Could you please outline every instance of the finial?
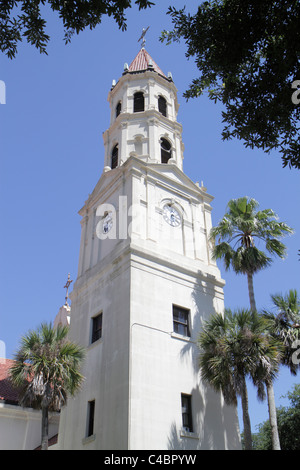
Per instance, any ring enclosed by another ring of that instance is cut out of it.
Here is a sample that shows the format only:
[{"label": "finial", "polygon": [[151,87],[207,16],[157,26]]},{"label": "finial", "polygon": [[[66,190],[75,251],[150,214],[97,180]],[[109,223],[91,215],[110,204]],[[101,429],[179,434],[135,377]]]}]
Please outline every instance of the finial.
[{"label": "finial", "polygon": [[207,190],[207,189],[204,185],[202,180],[201,182],[201,187],[202,191],[206,192]]},{"label": "finial", "polygon": [[65,301],[65,305],[68,305],[68,301],[67,303],[68,297],[68,290],[70,285],[73,281],[74,280],[70,280],[70,272],[68,275],[68,278],[65,286],[63,287],[66,288],[66,294]]},{"label": "finial", "polygon": [[146,29],[144,28],[143,28],[141,36],[138,41],[138,42],[142,40],[141,47],[141,49],[145,47],[146,40],[144,38],[150,26],[149,25]]}]

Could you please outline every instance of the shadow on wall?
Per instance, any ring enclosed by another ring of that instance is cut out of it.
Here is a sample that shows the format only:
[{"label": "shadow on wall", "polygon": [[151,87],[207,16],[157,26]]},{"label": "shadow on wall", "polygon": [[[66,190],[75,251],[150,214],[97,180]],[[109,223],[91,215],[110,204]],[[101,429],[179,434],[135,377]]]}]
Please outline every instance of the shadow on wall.
[{"label": "shadow on wall", "polygon": [[221,395],[216,393],[208,386],[201,384],[201,388],[193,389],[191,394],[193,402],[197,407],[200,406],[201,412],[194,417],[194,431],[190,437],[182,433],[182,429],[177,427],[175,422],[172,423],[168,438],[168,450],[237,450],[241,449],[239,431],[236,413],[234,407],[225,405]]},{"label": "shadow on wall", "polygon": [[233,449],[237,450],[241,449],[238,419],[236,408],[225,404],[221,393],[215,393],[207,383],[201,381],[201,377],[199,369],[199,350],[196,343],[199,334],[204,323],[208,318],[210,314],[216,313],[215,304],[214,300],[215,296],[213,285],[210,286],[199,281],[199,284],[195,286],[192,296],[195,306],[195,311],[193,320],[193,341],[184,344],[179,355],[183,361],[186,355],[191,355],[195,373],[198,377],[198,381],[199,386],[191,391],[192,399],[192,403],[195,409],[200,410],[197,414],[193,414],[193,434],[187,438],[182,432],[181,428],[178,429],[175,422],[172,423],[169,434],[168,441],[168,449],[173,450],[218,450]]}]

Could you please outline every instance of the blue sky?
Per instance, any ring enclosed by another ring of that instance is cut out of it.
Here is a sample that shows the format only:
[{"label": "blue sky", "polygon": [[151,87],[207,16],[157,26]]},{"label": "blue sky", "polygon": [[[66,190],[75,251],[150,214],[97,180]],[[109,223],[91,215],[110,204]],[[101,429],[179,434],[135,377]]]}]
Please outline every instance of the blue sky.
[{"label": "blue sky", "polygon": [[[45,7],[45,16],[48,22],[47,32],[52,37],[48,47],[48,56],[39,54],[37,50],[25,42],[21,44],[17,57],[12,61],[0,55],[0,79],[6,83],[6,105],[0,105],[0,201],[1,208],[0,339],[6,344],[6,357],[12,357],[21,336],[44,321],[52,321],[64,300],[65,292],[63,288],[70,271],[72,279],[76,280],[80,238],[80,217],[77,213],[102,174],[104,151],[102,133],[108,128],[110,113],[107,97],[113,79],[117,79],[122,75],[124,62],[130,63],[140,48],[138,41],[143,27],[150,26],[147,36],[146,49],[164,72],[171,71],[178,90],[179,109],[178,120],[183,125],[184,159],[184,171],[194,181],[203,181],[209,193],[214,196],[212,218],[215,225],[220,220],[230,199],[247,195],[256,199],[261,209],[272,208],[280,218],[295,229],[295,234],[285,239],[288,250],[287,260],[275,260],[271,267],[255,276],[254,283],[257,308],[271,308],[270,294],[285,293],[292,288],[299,289],[299,263],[297,252],[300,247],[299,235],[300,230],[299,211],[300,202],[299,171],[282,168],[280,156],[275,152],[268,156],[261,151],[246,149],[240,141],[222,142],[221,107],[204,97],[186,102],[182,95],[198,72],[192,60],[186,61],[184,44],[164,45],[158,39],[162,29],[171,29],[170,17],[166,15],[169,2],[164,0],[150,10],[141,12],[135,7],[127,13],[128,27],[126,32],[120,31],[112,19],[107,18],[93,31],[88,30],[73,38],[72,43],[65,46],[63,40],[63,29],[57,15]],[[225,305],[232,308],[248,307],[247,279],[224,271],[223,266],[219,264],[225,282]],[[276,404],[287,404],[280,397],[290,390],[292,384],[300,381],[283,370],[275,384]],[[267,418],[267,404],[258,404],[254,392],[250,386],[250,415],[253,428]],[[176,0],[171,5],[181,7],[183,2]]]}]

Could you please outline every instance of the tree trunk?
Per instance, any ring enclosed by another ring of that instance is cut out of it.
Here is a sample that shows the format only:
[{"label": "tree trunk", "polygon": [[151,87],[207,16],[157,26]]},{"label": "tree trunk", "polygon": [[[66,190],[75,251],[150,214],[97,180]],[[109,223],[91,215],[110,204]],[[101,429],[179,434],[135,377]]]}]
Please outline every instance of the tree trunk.
[{"label": "tree trunk", "polygon": [[42,429],[41,436],[42,434],[41,443],[41,450],[48,450],[48,406],[42,406]]},{"label": "tree trunk", "polygon": [[248,272],[247,274],[248,286],[248,290],[250,303],[250,307],[252,311],[256,311],[256,305],[254,293],[253,280],[253,274]]},{"label": "tree trunk", "polygon": [[242,390],[241,398],[242,404],[243,417],[244,433],[244,438],[245,450],[252,450],[252,443],[251,426],[248,405],[248,396],[245,377],[243,377]]},{"label": "tree trunk", "polygon": [[268,383],[266,384],[268,400],[269,418],[270,425],[271,429],[272,449],[275,450],[281,450],[280,445],[278,430],[277,421],[277,416],[275,403],[275,399],[273,385],[272,383]]}]

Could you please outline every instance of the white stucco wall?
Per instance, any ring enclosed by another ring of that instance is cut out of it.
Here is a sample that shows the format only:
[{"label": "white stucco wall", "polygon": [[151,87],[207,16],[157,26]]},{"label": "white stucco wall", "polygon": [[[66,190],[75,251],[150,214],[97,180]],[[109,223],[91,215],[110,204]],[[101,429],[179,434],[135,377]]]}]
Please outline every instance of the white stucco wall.
[{"label": "white stucco wall", "polygon": [[[132,265],[131,288],[132,295],[131,306],[130,392],[129,449],[229,449],[239,448],[239,434],[237,416],[235,408],[226,406],[221,397],[202,383],[198,366],[198,352],[196,341],[202,323],[215,308],[216,297],[219,297],[219,308],[223,301],[221,292],[218,293],[214,286],[203,282],[189,274],[179,273],[162,263],[157,265],[136,256]],[[191,337],[184,337],[173,332],[173,305],[181,306],[190,310],[190,321]],[[193,426],[194,433],[188,433],[182,430],[181,393],[192,395]]]},{"label": "white stucco wall", "polygon": [[[59,435],[59,447],[66,449],[127,449],[128,384],[129,379],[128,368],[129,334],[128,328],[129,320],[130,277],[127,263],[121,262],[107,268],[86,280],[82,279],[82,283],[78,282],[72,296],[72,313],[70,337],[87,348],[87,353],[82,373],[86,377],[81,390],[74,399],[69,400],[67,407],[61,411],[61,423]],[[92,317],[102,312],[103,316],[102,326],[103,332],[102,338],[90,345],[90,334]],[[95,400],[95,435],[86,439],[87,423],[87,405],[90,400]]]},{"label": "white stucco wall", "polygon": [[[0,403],[0,450],[33,450],[41,444],[41,412],[30,408],[23,408],[19,406]],[[49,418],[49,438],[58,433],[59,414],[52,414]]]},{"label": "white stucco wall", "polygon": [[[105,176],[83,211],[89,215],[82,259],[82,274],[78,277],[71,295],[72,305],[70,338],[87,348],[87,358],[82,372],[86,378],[80,393],[62,410],[59,443],[58,447],[66,449],[232,449],[239,447],[238,421],[235,409],[224,405],[222,399],[201,382],[197,364],[198,351],[195,343],[203,321],[212,313],[223,310],[223,282],[216,264],[210,259],[206,228],[210,223],[210,198],[173,166],[153,184],[156,167],[131,158],[122,168],[116,170],[112,179],[109,174]],[[140,207],[133,219],[127,218],[132,224],[132,236],[121,240],[92,238],[95,221],[90,222],[103,195],[105,201],[116,204],[120,194]],[[173,197],[182,208],[183,219],[178,238],[169,236],[171,227],[162,218],[162,202]],[[173,332],[172,304],[190,309],[191,338],[183,338]],[[181,392],[192,396],[194,432],[191,436],[182,431]],[[90,341],[91,319],[101,311],[103,315],[102,338],[91,346]],[[95,431],[93,436],[86,438],[87,406],[89,400],[95,400]],[[188,254],[185,247],[186,233],[190,233],[191,248]],[[202,234],[202,243],[193,235],[196,229]],[[176,185],[176,196],[169,190],[171,184]],[[110,187],[111,197],[107,197],[107,187]]]}]

